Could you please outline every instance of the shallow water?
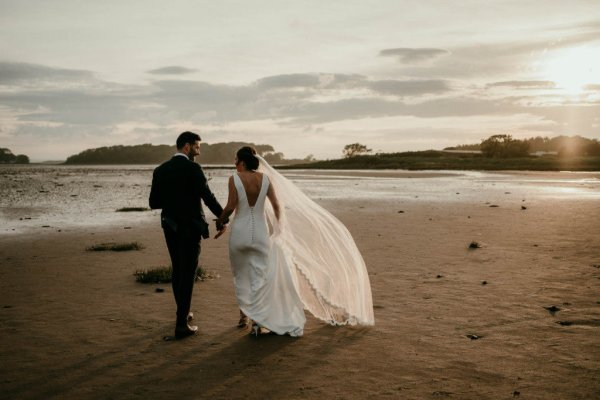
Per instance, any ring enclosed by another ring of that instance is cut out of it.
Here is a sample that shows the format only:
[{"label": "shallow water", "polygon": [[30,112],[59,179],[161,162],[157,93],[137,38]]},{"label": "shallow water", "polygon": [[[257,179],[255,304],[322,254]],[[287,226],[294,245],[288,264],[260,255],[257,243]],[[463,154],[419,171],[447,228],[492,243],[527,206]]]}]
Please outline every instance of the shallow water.
[{"label": "shallow water", "polygon": [[[73,166],[27,165],[23,166],[0,166],[0,235],[40,230],[56,230],[82,226],[113,225],[127,225],[143,221],[158,220],[159,211],[131,212],[115,212],[121,207],[148,207],[148,202],[153,166]],[[515,172],[509,173],[461,171],[404,171],[401,175],[394,171],[385,171],[388,175],[369,177],[370,171],[333,171],[289,170],[282,172],[296,183],[309,197],[329,204],[338,200],[452,202],[491,203],[508,199],[518,201],[548,198],[559,199],[600,199],[600,173],[542,172]],[[233,169],[206,169],[206,173],[210,180],[209,185],[223,205],[226,201],[227,178],[232,174]]]}]

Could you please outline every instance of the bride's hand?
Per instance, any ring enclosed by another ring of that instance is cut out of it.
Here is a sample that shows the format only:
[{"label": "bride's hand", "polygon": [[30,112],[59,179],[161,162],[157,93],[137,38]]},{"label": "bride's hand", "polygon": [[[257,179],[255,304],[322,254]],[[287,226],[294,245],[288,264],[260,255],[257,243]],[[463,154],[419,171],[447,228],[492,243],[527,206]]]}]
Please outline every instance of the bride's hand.
[{"label": "bride's hand", "polygon": [[217,239],[225,233],[227,229],[227,225],[223,225],[222,229],[218,231],[214,238],[215,239]]}]

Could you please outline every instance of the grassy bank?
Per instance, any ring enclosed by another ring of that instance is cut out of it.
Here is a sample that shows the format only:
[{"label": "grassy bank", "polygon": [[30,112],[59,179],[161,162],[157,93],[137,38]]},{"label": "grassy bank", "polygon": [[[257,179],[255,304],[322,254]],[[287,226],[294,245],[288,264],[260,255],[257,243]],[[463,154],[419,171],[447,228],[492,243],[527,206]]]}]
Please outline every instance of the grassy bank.
[{"label": "grassy bank", "polygon": [[281,169],[396,169],[419,170],[515,170],[554,171],[566,170],[575,171],[600,171],[600,157],[581,157],[561,158],[557,156],[531,157],[501,159],[497,158],[488,158],[478,154],[460,154],[429,150],[429,151],[395,153],[386,153],[374,155],[365,155],[333,160],[321,161],[308,164],[298,164],[291,166],[282,166]]}]

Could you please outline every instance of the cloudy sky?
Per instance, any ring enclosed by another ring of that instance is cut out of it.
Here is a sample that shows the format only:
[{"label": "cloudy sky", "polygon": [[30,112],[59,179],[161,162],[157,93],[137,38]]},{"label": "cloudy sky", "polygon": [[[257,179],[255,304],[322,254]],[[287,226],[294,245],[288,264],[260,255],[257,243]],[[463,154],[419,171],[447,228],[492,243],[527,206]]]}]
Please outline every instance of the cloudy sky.
[{"label": "cloudy sky", "polygon": [[33,161],[62,159],[88,148],[120,144],[171,144],[181,130],[195,130],[208,143],[239,140],[271,144],[288,157],[339,158],[344,144],[360,142],[379,152],[436,149],[463,143],[474,143],[495,133],[509,133],[516,137],[576,135],[600,139],[600,2],[596,0],[484,0],[296,1],[204,1],[182,0],[156,1],[0,0],[0,146],[29,155]]}]

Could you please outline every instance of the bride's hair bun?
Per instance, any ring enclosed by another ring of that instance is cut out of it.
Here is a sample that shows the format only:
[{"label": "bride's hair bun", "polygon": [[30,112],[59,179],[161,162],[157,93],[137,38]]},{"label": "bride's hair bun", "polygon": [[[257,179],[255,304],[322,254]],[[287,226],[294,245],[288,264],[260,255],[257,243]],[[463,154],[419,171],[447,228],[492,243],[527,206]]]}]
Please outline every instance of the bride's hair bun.
[{"label": "bride's hair bun", "polygon": [[249,146],[244,146],[238,150],[236,155],[239,162],[243,162],[248,170],[252,170],[253,171],[257,169],[259,165],[259,161],[256,155],[256,150]]}]

